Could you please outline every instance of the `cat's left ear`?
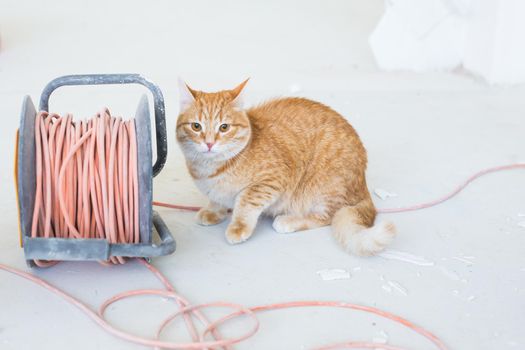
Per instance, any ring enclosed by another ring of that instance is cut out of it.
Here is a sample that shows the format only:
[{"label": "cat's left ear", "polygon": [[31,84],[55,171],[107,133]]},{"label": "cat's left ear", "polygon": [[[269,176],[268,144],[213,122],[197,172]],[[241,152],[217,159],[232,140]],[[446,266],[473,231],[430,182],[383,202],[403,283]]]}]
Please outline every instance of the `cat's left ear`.
[{"label": "cat's left ear", "polygon": [[244,105],[244,88],[245,86],[248,82],[250,78],[248,78],[240,84],[238,86],[231,90],[232,96],[232,102],[233,106],[237,108],[242,109]]}]

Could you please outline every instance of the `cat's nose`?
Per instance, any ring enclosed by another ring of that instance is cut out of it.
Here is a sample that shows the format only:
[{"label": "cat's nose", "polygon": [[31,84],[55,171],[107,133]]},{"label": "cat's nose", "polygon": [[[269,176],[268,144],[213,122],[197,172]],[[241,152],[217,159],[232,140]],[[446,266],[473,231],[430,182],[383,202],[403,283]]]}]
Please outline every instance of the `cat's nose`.
[{"label": "cat's nose", "polygon": [[209,143],[207,142],[206,144],[208,148],[209,151],[211,151],[211,150],[214,145],[214,143]]}]

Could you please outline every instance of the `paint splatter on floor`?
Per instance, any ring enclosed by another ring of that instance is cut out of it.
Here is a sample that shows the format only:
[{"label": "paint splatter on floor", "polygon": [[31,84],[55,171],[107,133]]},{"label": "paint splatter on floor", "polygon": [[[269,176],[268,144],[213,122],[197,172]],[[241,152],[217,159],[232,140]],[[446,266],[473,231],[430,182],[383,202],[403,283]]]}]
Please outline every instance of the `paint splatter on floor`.
[{"label": "paint splatter on floor", "polygon": [[458,256],[451,258],[464,263],[468,266],[472,266],[473,264],[474,263],[470,260],[466,258],[468,257],[456,257]]},{"label": "paint splatter on floor", "polygon": [[386,259],[397,260],[421,266],[431,266],[435,265],[435,263],[421,256],[419,256],[409,253],[401,251],[389,249],[387,249],[382,252],[376,255]]}]

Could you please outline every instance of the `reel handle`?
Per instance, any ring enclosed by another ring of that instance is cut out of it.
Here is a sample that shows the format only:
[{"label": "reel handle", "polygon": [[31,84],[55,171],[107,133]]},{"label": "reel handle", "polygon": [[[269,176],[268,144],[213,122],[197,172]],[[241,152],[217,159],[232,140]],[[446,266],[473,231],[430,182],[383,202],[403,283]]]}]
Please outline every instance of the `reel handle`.
[{"label": "reel handle", "polygon": [[167,157],[167,136],[165,114],[165,106],[163,94],[158,86],[139,74],[87,74],[85,75],[68,75],[56,78],[49,82],[44,88],[41,94],[39,108],[45,111],[49,111],[49,99],[54,90],[62,86],[95,85],[107,85],[112,84],[116,85],[125,84],[137,84],[142,85],[149,89],[153,96],[154,104],[156,143],[156,160],[152,170],[153,178],[159,173],[165,164]]}]

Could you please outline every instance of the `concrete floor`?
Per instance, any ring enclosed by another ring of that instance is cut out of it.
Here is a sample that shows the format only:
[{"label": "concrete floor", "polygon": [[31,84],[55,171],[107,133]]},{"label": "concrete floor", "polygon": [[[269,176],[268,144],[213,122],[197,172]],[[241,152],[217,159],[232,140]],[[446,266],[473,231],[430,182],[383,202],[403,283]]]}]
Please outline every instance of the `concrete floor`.
[{"label": "concrete floor", "polygon": [[[177,114],[177,76],[182,75],[193,87],[211,90],[233,86],[250,75],[249,104],[274,96],[299,95],[322,101],[345,115],[358,131],[369,152],[368,182],[370,189],[383,188],[399,195],[384,201],[374,196],[378,208],[415,204],[440,196],[478,169],[525,160],[525,87],[488,87],[470,76],[444,73],[385,73],[377,70],[366,39],[382,12],[382,1],[279,2],[269,1],[253,4],[245,2],[157,2],[146,7],[143,2],[108,3],[101,1],[78,2],[74,7],[69,1],[23,3],[7,0],[0,13],[0,110],[4,127],[0,131],[0,211],[0,262],[27,270],[17,235],[17,214],[12,174],[14,137],[23,96],[29,93],[36,102],[46,82],[63,74],[133,72],[143,73],[161,86],[166,98],[169,139],[169,160],[163,172],[154,180],[155,199],[175,203],[202,205],[206,201],[191,182],[174,139],[174,125]],[[381,258],[358,258],[345,254],[331,238],[328,227],[284,236],[274,233],[268,220],[262,220],[254,237],[244,244],[229,247],[223,235],[226,224],[207,228],[196,226],[192,214],[163,209],[159,210],[176,237],[178,248],[174,254],[154,261],[183,295],[196,303],[224,300],[250,305],[305,299],[338,300],[375,306],[399,314],[437,334],[452,349],[525,349],[525,228],[518,226],[525,221],[525,172],[520,170],[488,175],[445,204],[422,211],[379,217],[395,221],[400,233],[391,248],[423,257],[434,264],[425,266]],[[0,271],[0,349],[141,349],[106,334],[78,311],[51,294],[6,273]],[[237,349],[304,349],[349,339],[367,340],[387,335],[389,343],[413,349],[434,349],[428,342],[384,319],[349,311],[322,309],[298,309],[261,314],[262,328],[255,337],[239,345]],[[107,298],[123,290],[159,286],[152,276],[136,263],[107,269],[95,263],[64,263],[49,269],[31,271],[96,307]],[[142,90],[136,87],[66,88],[52,96],[51,109],[87,117],[105,104],[116,114],[132,116]],[[163,300],[144,298],[116,304],[107,315],[117,326],[149,336],[172,307]],[[350,279],[323,281],[317,271],[334,268],[348,270]],[[236,321],[224,333],[237,334],[246,326]],[[187,339],[180,330],[167,333],[166,339]]]}]

